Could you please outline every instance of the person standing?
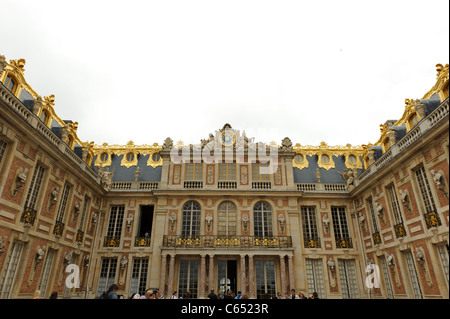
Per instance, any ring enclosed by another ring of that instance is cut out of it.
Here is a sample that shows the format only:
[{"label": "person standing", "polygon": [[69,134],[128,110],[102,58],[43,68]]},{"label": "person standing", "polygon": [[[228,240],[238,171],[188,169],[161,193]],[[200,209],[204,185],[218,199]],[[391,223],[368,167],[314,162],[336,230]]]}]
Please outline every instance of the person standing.
[{"label": "person standing", "polygon": [[211,289],[211,291],[209,295],[208,296],[209,299],[218,299],[217,295],[215,294],[213,289]]},{"label": "person standing", "polygon": [[117,284],[112,284],[109,288],[100,298],[101,299],[119,299],[119,298],[117,294],[118,286]]},{"label": "person standing", "polygon": [[295,292],[295,289],[291,289],[291,297],[290,295],[289,299],[299,299]]}]

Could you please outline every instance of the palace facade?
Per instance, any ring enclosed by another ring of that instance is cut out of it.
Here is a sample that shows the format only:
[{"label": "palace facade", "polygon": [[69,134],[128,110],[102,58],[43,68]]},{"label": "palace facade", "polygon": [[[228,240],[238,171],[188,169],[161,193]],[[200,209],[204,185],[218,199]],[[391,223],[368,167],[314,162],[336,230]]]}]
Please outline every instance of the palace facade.
[{"label": "palace facade", "polygon": [[188,290],[197,298],[206,298],[210,290],[242,292],[254,298],[295,290],[311,294],[316,291],[321,298],[449,298],[449,97],[449,65],[436,65],[437,81],[422,98],[406,99],[404,108],[399,107],[399,120],[387,120],[380,128],[380,139],[372,144],[357,146],[302,145],[285,138],[279,143],[258,143],[243,131],[228,124],[209,133],[195,145],[185,145],[168,138],[162,144],[136,145],[131,141],[126,145],[98,145],[93,142],[82,142],[77,135],[78,123],[60,118],[55,111],[54,95],[42,97],[24,80],[25,59],[6,61],[5,56],[0,57],[0,298],[30,298],[37,289],[45,299],[55,290],[63,298],[97,298],[113,283],[118,284],[121,294],[144,293],[147,288],[159,288],[166,298],[175,291],[182,297]]}]

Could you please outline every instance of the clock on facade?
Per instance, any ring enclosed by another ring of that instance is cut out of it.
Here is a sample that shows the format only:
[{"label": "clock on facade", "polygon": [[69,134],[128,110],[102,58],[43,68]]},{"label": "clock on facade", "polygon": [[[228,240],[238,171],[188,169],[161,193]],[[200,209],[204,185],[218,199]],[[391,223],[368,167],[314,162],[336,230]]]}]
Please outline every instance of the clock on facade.
[{"label": "clock on facade", "polygon": [[221,144],[224,146],[231,146],[235,144],[236,140],[236,136],[233,132],[227,131],[225,131],[221,133],[220,138]]}]

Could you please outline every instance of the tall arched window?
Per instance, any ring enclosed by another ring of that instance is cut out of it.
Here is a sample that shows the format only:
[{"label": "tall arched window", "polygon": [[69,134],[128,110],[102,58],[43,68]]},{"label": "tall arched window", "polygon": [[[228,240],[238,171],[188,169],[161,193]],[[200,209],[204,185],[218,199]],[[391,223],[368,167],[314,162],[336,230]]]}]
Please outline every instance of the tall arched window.
[{"label": "tall arched window", "polygon": [[183,207],[182,224],[182,236],[196,236],[200,235],[200,227],[201,207],[199,203],[195,201],[190,201],[185,203]]},{"label": "tall arched window", "polygon": [[233,202],[229,201],[223,201],[218,207],[218,235],[232,235],[232,236],[236,235],[237,223],[237,207]]},{"label": "tall arched window", "polygon": [[254,236],[273,236],[272,227],[272,210],[270,205],[267,202],[261,201],[255,204],[253,213],[254,215]]}]

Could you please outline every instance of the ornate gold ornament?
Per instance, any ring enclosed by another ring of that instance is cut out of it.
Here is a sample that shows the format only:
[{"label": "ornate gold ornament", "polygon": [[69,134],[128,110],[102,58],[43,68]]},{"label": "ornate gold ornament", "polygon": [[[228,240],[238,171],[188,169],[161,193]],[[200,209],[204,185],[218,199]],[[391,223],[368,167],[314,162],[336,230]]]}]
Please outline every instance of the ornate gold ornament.
[{"label": "ornate gold ornament", "polygon": [[129,141],[126,145],[109,145],[105,143],[100,146],[96,145],[92,147],[93,155],[97,155],[94,165],[101,167],[111,166],[113,155],[120,156],[124,155],[121,162],[121,166],[129,168],[138,164],[138,155],[150,155],[146,165],[154,168],[162,165],[163,160],[159,154],[162,148],[157,142],[152,145],[135,145],[133,141]]},{"label": "ornate gold ornament", "polygon": [[306,156],[318,156],[318,166],[327,170],[335,167],[335,163],[333,157],[341,156],[345,156],[345,166],[351,169],[355,168],[362,169],[363,165],[360,158],[366,156],[369,150],[361,146],[352,146],[350,143],[345,146],[329,146],[326,142],[321,142],[320,146],[310,146],[312,145],[302,146],[298,143],[293,147],[293,150],[296,154],[293,160],[293,166],[301,170],[308,167],[309,163]]}]

